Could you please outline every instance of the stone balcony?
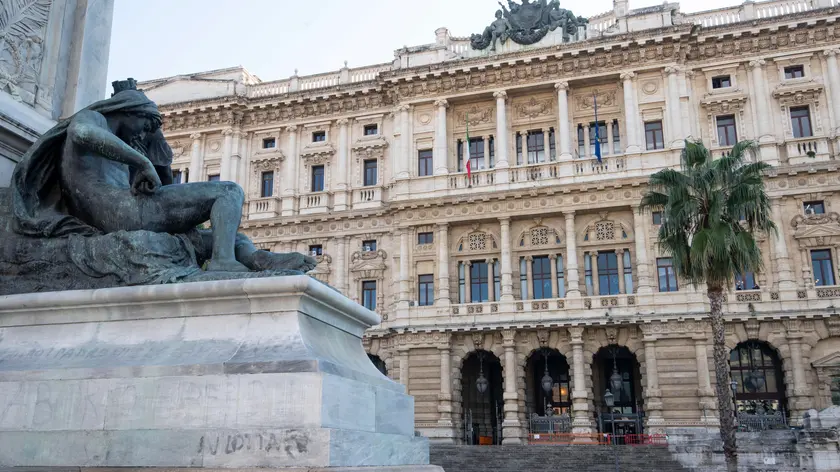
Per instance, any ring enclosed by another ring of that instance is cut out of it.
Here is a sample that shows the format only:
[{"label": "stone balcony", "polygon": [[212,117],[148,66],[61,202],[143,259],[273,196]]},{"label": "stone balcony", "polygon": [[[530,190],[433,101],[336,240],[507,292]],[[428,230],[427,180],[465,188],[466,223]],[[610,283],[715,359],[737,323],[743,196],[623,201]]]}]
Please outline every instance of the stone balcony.
[{"label": "stone balcony", "polygon": [[[486,324],[503,325],[511,324],[540,326],[574,324],[594,324],[673,319],[699,319],[708,315],[709,306],[704,287],[700,286],[696,290],[689,286],[680,288],[678,292],[620,294],[607,296],[583,296],[575,298],[560,298],[533,300],[492,301],[476,303],[396,308],[386,327],[424,328]],[[728,292],[723,308],[724,314],[731,318],[749,316],[774,315],[789,311],[798,315],[816,316],[827,315],[836,312],[835,306],[840,300],[840,286],[830,286],[781,292],[769,289],[734,291]]]},{"label": "stone balcony", "polygon": [[248,203],[248,219],[254,220],[259,219],[275,218],[279,216],[281,207],[280,198],[272,196],[273,197],[268,197],[250,200]]},{"label": "stone balcony", "polygon": [[316,192],[314,193],[305,194],[300,196],[299,207],[300,208],[299,213],[302,215],[325,213],[329,212],[332,207],[331,200],[332,195],[328,192]]},{"label": "stone balcony", "polygon": [[380,186],[367,186],[365,187],[353,189],[352,206],[355,209],[365,209],[382,207],[383,201],[383,188]]},{"label": "stone balcony", "polygon": [[788,139],[784,146],[786,150],[789,164],[794,165],[805,164],[830,160],[829,145],[828,139],[823,137],[807,137],[803,138]]}]

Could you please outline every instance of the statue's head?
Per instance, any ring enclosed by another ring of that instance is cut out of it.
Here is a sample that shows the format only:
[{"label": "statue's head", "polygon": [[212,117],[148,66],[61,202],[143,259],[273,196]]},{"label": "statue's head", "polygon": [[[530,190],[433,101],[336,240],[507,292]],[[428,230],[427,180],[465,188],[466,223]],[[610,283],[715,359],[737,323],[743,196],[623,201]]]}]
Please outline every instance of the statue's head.
[{"label": "statue's head", "polygon": [[503,12],[501,10],[497,10],[495,14],[495,16],[497,19],[501,19],[503,15]]},{"label": "statue's head", "polygon": [[109,103],[108,108],[102,110],[113,132],[125,142],[141,152],[145,150],[144,142],[158,131],[162,123],[161,116],[156,105],[144,95],[142,91],[137,90],[135,80],[130,78],[126,81],[113,81],[114,92],[111,98],[105,101]]}]

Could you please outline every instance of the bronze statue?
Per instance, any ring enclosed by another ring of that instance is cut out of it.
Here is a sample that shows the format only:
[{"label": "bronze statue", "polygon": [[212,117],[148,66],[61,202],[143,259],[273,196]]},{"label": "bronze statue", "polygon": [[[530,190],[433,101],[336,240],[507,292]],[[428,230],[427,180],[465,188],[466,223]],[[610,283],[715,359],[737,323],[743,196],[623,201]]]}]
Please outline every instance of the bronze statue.
[{"label": "bronze statue", "polygon": [[588,23],[587,19],[580,17],[575,17],[570,11],[560,8],[559,0],[538,0],[533,2],[529,0],[522,0],[521,4],[516,3],[512,0],[508,0],[508,8],[499,2],[501,10],[496,12],[496,20],[480,34],[473,34],[470,39],[472,48],[481,50],[488,48],[495,52],[497,38],[502,43],[506,42],[508,38],[519,44],[526,45],[533,44],[541,40],[551,31],[561,28],[564,41],[568,41],[577,31],[578,27]]},{"label": "bronze statue", "polygon": [[[172,153],[161,132],[162,119],[156,105],[137,89],[134,80],[114,82],[115,92],[112,97],[92,104],[49,130],[28,151],[17,165],[10,190],[12,214],[5,217],[0,211],[0,250],[0,278],[24,275],[21,281],[8,280],[23,290],[11,288],[11,293],[42,289],[63,289],[48,282],[50,267],[43,267],[42,273],[28,266],[32,255],[49,260],[51,256],[57,261],[70,261],[76,268],[61,268],[65,272],[88,275],[90,288],[106,285],[126,285],[304,273],[315,267],[315,259],[297,253],[277,254],[256,249],[245,236],[237,233],[244,197],[242,189],[235,182],[203,182],[172,184],[171,167]],[[212,230],[197,230],[197,226],[209,220]],[[8,284],[1,283],[0,293],[10,293]],[[84,282],[66,288],[86,287]],[[27,254],[19,254],[25,245]],[[14,243],[17,250],[8,249]]]}]

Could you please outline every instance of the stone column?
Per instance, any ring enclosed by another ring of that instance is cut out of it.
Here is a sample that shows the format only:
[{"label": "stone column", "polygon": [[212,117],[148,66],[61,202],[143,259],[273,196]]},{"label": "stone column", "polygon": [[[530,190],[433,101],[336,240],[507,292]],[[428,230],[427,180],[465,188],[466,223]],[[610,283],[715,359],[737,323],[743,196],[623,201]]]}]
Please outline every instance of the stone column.
[{"label": "stone column", "polygon": [[791,418],[794,425],[800,425],[803,413],[812,407],[810,393],[805,376],[805,368],[802,357],[802,339],[804,335],[801,329],[801,321],[796,319],[784,321],[791,359],[791,368],[793,385],[792,394],[790,401]]},{"label": "stone column", "polygon": [[334,203],[334,211],[344,211],[350,208],[348,194],[349,189],[348,182],[349,154],[348,131],[349,123],[349,119],[339,119],[337,123],[339,127],[338,140],[338,150],[336,160],[335,175],[334,180],[335,184]]},{"label": "stone column", "polygon": [[[550,128],[542,128],[541,131],[543,135],[544,147],[544,162],[550,162]],[[536,163],[541,163],[537,157]]]},{"label": "stone column", "polygon": [[471,280],[470,275],[471,265],[471,261],[466,261],[462,264],[464,265],[465,285],[465,299],[464,303],[472,303],[471,290]]},{"label": "stone column", "polygon": [[[484,164],[484,168],[489,170],[490,166],[489,164],[490,162],[489,158],[490,154],[490,143],[489,145],[490,136],[486,134],[483,138],[483,144]],[[479,170],[481,167],[479,165]]]},{"label": "stone column", "polygon": [[633,72],[625,72],[620,75],[623,85],[626,137],[626,153],[637,153],[641,151],[639,140],[639,134],[637,124],[638,119],[637,100],[634,78],[637,75]]},{"label": "stone column", "polygon": [[[529,300],[534,299],[533,282],[533,257],[529,255],[525,256],[526,268],[526,281],[528,293],[527,299]],[[522,299],[524,300],[527,298],[523,296]]]},{"label": "stone column", "polygon": [[503,424],[503,444],[521,444],[523,432],[519,421],[518,406],[518,392],[516,382],[517,377],[516,366],[515,340],[516,330],[502,330],[504,351],[504,374],[505,382],[503,395],[505,416]]},{"label": "stone column", "polygon": [[551,281],[552,298],[559,298],[559,294],[557,278],[557,254],[550,254],[549,257],[550,261]]},{"label": "stone column", "polygon": [[583,158],[587,158],[591,157],[592,153],[591,149],[590,132],[590,127],[587,123],[587,125],[583,126],[584,134],[584,156],[580,156]]},{"label": "stone column", "polygon": [[568,82],[562,81],[554,84],[557,91],[558,105],[558,128],[556,134],[556,145],[558,160],[568,160],[572,159],[570,144],[570,133],[568,103]]},{"label": "stone column", "polygon": [[707,337],[703,334],[699,334],[694,338],[697,372],[697,377],[698,387],[697,394],[699,398],[699,407],[704,414],[701,419],[705,422],[715,422],[715,411],[717,408],[715,397],[715,393],[712,389],[710,381],[710,377],[707,348]]},{"label": "stone column", "polygon": [[[779,290],[791,291],[796,289],[790,258],[788,252],[784,231],[780,230],[773,235],[775,264]],[[784,197],[771,200],[771,204],[773,220],[782,224],[783,220],[782,211],[782,205],[784,201]],[[840,82],[836,82],[834,87],[840,88]]]},{"label": "stone column", "polygon": [[411,159],[411,146],[409,105],[400,105],[398,108],[400,123],[400,147],[401,151],[394,165],[397,170],[396,177],[397,181],[411,178],[408,166]]},{"label": "stone column", "polygon": [[684,135],[681,128],[682,128],[680,108],[679,85],[678,80],[679,68],[673,66],[665,67],[665,72],[667,76],[667,83],[668,87],[666,101],[666,109],[668,114],[669,128],[668,133],[671,143],[670,147],[679,148],[684,147]]},{"label": "stone column", "polygon": [[448,106],[448,100],[441,99],[434,102],[437,111],[437,115],[434,139],[434,146],[433,159],[434,175],[444,175],[448,174],[447,119],[446,109]]},{"label": "stone column", "polygon": [[488,269],[488,301],[491,302],[495,301],[495,295],[494,270],[494,258],[487,258],[486,262]]},{"label": "stone column", "polygon": [[591,257],[590,261],[592,282],[593,290],[593,296],[599,296],[600,292],[598,266],[598,251],[587,253],[587,257]]},{"label": "stone column", "polygon": [[570,343],[573,349],[573,389],[572,393],[573,405],[573,432],[577,434],[587,434],[592,432],[591,423],[589,417],[589,409],[588,396],[585,378],[585,365],[583,349],[584,342],[582,336],[584,332],[584,327],[580,326],[568,327],[570,335]]},{"label": "stone column", "polygon": [[624,249],[618,249],[616,252],[618,273],[619,291],[620,294],[625,294],[626,292],[625,288],[624,273],[624,260],[623,256],[624,252]]},{"label": "stone column", "polygon": [[759,131],[758,142],[770,142],[775,140],[773,134],[772,126],[770,121],[771,115],[769,108],[770,99],[767,93],[764,71],[764,66],[766,62],[762,59],[749,61],[753,81],[752,88],[753,90],[752,97],[756,106],[756,112],[758,116],[758,129]]},{"label": "stone column", "polygon": [[401,346],[397,348],[399,355],[399,381],[405,386],[406,390],[406,394],[409,394],[409,348],[406,346]]},{"label": "stone column", "polygon": [[495,150],[496,168],[502,169],[509,167],[508,144],[509,131],[506,116],[506,101],[507,95],[505,91],[496,91],[493,95],[496,100],[496,123]]},{"label": "stone column", "polygon": [[452,400],[451,387],[452,383],[451,374],[451,350],[449,344],[438,347],[440,358],[440,393],[438,399],[438,408],[439,414],[438,427],[450,428],[453,426],[452,421]]},{"label": "stone column", "polygon": [[226,128],[221,132],[224,138],[223,145],[223,152],[220,164],[220,181],[231,181],[231,176],[230,172],[231,164],[231,160],[233,141],[233,128]]},{"label": "stone column", "polygon": [[195,133],[190,135],[192,142],[192,148],[189,172],[189,182],[197,182],[201,181],[203,167],[202,144],[202,133]]},{"label": "stone column", "polygon": [[581,295],[579,290],[578,257],[576,248],[575,216],[574,211],[564,212],[565,222],[566,249],[567,253],[566,262],[566,277],[568,285],[566,295],[567,298],[579,298]]},{"label": "stone column", "polygon": [[661,391],[658,384],[658,368],[656,356],[656,338],[645,336],[644,340],[645,350],[645,372],[647,380],[646,382],[647,386],[645,394],[646,400],[646,410],[648,427],[658,424],[664,423],[664,419],[662,415],[662,410]]},{"label": "stone column", "polygon": [[834,120],[834,133],[828,133],[837,135],[840,128],[840,67],[838,67],[838,62],[837,55],[840,54],[840,49],[832,49],[824,51],[826,59],[828,78],[828,83],[830,87],[831,100],[830,105],[833,112]]},{"label": "stone column", "polygon": [[407,228],[402,228],[400,235],[400,260],[399,267],[400,275],[399,284],[400,292],[399,299],[402,304],[407,304],[410,299],[409,278],[410,265],[409,254],[409,236],[410,230]]},{"label": "stone column", "polygon": [[643,220],[647,215],[641,209],[639,205],[631,205],[634,218],[634,232],[636,260],[636,270],[638,282],[637,294],[653,293],[653,287],[649,269],[649,264],[647,252],[646,231]]},{"label": "stone column", "polygon": [[336,245],[336,276],[335,281],[336,287],[340,292],[346,296],[348,296],[347,278],[348,272],[347,243],[347,238],[344,236],[340,236],[335,239]]},{"label": "stone column", "polygon": [[298,181],[298,131],[299,127],[296,125],[285,127],[288,134],[288,148],[284,162],[284,184],[282,204],[282,216],[292,216],[297,208],[296,201],[296,197]]},{"label": "stone column", "polygon": [[438,267],[437,294],[436,305],[443,306],[448,306],[451,302],[449,288],[449,252],[448,227],[447,223],[438,223],[438,238],[437,242],[439,250],[438,257]]},{"label": "stone column", "polygon": [[608,148],[606,153],[603,154],[607,155],[611,155],[615,152],[613,151],[614,147],[613,128],[614,124],[612,120],[607,122]]},{"label": "stone column", "polygon": [[232,149],[230,157],[229,180],[235,182],[239,183],[244,191],[247,184],[247,179],[244,174],[240,177],[239,170],[241,159],[241,143],[242,131],[238,128],[234,128],[232,136]]},{"label": "stone column", "polygon": [[501,251],[501,301],[513,301],[513,283],[512,276],[510,222],[510,217],[502,217],[498,219],[500,223]]}]

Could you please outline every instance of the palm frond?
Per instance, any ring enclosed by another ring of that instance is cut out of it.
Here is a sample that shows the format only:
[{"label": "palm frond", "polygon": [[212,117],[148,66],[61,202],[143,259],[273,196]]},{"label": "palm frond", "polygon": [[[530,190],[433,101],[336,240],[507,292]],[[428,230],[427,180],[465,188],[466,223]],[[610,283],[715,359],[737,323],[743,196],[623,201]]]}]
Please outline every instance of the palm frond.
[{"label": "palm frond", "polygon": [[50,8],[50,0],[3,0],[0,4],[0,37],[7,36],[22,38],[40,34],[42,28],[46,25]]}]

